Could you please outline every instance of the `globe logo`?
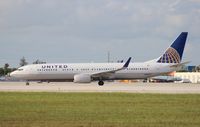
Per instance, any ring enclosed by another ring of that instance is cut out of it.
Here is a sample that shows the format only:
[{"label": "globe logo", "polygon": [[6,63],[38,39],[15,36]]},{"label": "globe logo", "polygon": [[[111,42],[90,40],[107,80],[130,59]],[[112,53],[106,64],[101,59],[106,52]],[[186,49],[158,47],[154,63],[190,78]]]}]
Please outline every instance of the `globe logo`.
[{"label": "globe logo", "polygon": [[180,59],[179,53],[173,48],[171,47],[169,48],[168,48],[164,55],[157,61],[160,63],[180,63],[181,60]]}]

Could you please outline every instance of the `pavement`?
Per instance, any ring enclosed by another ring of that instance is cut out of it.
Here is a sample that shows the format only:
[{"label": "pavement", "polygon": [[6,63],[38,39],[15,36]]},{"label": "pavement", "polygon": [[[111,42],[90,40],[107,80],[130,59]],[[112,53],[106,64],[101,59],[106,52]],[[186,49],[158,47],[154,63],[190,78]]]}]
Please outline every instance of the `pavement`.
[{"label": "pavement", "polygon": [[178,83],[130,83],[110,82],[105,82],[105,86],[98,86],[96,81],[88,84],[82,84],[70,82],[62,82],[48,83],[44,83],[30,82],[30,85],[26,86],[24,82],[0,82],[0,92],[116,92],[137,93],[155,93],[176,94],[200,94],[200,84],[194,84],[186,83],[188,84]]}]

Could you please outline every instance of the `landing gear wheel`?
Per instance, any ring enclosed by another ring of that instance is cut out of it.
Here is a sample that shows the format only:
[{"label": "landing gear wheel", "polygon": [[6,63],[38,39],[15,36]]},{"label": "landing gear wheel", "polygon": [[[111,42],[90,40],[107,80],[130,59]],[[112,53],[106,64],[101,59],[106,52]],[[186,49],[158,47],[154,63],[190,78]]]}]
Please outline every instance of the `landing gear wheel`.
[{"label": "landing gear wheel", "polygon": [[104,84],[104,82],[103,81],[99,81],[98,84],[99,86],[103,86]]},{"label": "landing gear wheel", "polygon": [[26,85],[29,85],[29,82],[26,82]]}]

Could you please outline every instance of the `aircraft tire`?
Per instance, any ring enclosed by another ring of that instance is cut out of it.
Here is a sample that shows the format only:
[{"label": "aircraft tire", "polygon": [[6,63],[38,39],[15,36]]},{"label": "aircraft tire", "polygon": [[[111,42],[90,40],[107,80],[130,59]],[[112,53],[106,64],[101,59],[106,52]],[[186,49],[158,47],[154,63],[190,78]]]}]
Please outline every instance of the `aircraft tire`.
[{"label": "aircraft tire", "polygon": [[103,81],[99,81],[98,84],[99,86],[103,86],[104,84],[104,82]]},{"label": "aircraft tire", "polygon": [[26,82],[26,85],[29,85],[29,82]]}]

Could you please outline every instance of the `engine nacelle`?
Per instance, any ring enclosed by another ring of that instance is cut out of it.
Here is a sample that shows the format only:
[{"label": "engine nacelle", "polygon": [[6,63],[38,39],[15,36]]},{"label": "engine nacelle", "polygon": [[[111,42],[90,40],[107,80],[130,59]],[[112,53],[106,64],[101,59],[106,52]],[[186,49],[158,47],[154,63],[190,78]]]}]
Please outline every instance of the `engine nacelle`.
[{"label": "engine nacelle", "polygon": [[74,78],[74,82],[77,83],[90,83],[91,81],[91,76],[88,74],[77,74],[79,75],[75,75]]}]

